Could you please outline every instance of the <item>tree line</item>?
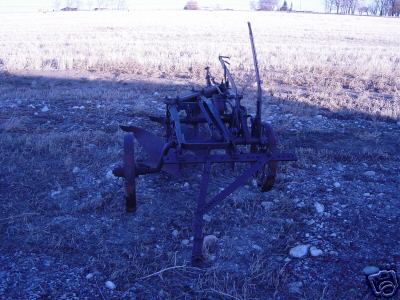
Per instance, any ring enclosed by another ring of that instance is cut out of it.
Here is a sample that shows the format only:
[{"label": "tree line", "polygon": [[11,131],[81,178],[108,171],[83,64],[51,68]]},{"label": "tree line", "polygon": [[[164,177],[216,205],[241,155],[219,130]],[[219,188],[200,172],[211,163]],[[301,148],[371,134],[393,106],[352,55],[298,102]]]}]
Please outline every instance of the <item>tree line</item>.
[{"label": "tree line", "polygon": [[345,14],[361,14],[384,16],[395,16],[399,17],[400,13],[400,0],[374,0],[370,1],[360,0],[324,0],[325,10],[330,13]]},{"label": "tree line", "polygon": [[104,9],[123,10],[128,9],[127,0],[53,0],[53,10],[62,10],[66,8],[81,9],[85,9],[89,10],[96,9]]}]

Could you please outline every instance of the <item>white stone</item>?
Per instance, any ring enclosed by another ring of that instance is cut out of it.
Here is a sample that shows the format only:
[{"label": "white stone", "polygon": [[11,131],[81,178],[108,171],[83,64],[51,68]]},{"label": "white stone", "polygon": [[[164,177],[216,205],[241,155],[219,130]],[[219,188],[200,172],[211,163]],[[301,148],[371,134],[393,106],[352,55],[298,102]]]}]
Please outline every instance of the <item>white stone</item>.
[{"label": "white stone", "polygon": [[54,197],[60,194],[62,192],[59,190],[55,191],[51,191],[51,195],[50,193],[51,197]]},{"label": "white stone", "polygon": [[202,252],[206,259],[212,260],[214,259],[218,249],[218,238],[214,235],[206,235],[203,240]]},{"label": "white stone", "polygon": [[371,194],[367,192],[362,195],[366,197],[372,196],[371,195]]},{"label": "white stone", "polygon": [[185,182],[183,186],[183,187],[188,188],[189,187],[189,183],[187,182]]},{"label": "white stone", "polygon": [[308,225],[313,225],[315,222],[316,221],[312,219],[308,221],[305,223]]},{"label": "white stone", "polygon": [[261,204],[262,207],[266,210],[272,209],[270,208],[273,206],[273,202],[267,201],[263,201]]},{"label": "white stone", "polygon": [[72,171],[74,174],[78,173],[80,170],[80,168],[78,167],[74,167]]},{"label": "white stone", "polygon": [[363,273],[366,275],[370,275],[378,273],[381,270],[378,267],[374,266],[366,266],[365,268],[364,266]]},{"label": "white stone", "polygon": [[339,182],[335,182],[334,185],[335,188],[337,188],[341,187],[341,184]]},{"label": "white stone", "polygon": [[48,112],[50,110],[46,104],[41,110],[43,112]]},{"label": "white stone", "polygon": [[317,213],[323,213],[325,209],[324,205],[318,202],[315,202],[314,204],[315,210],[316,208]]},{"label": "white stone", "polygon": [[183,239],[181,243],[184,245],[188,245],[189,244],[189,240],[188,239],[184,239],[184,241]]},{"label": "white stone", "polygon": [[106,281],[105,284],[106,288],[113,290],[117,287],[116,286],[112,281]]},{"label": "white stone", "polygon": [[319,115],[314,116],[318,119],[322,119],[323,117],[323,116],[318,114]]},{"label": "white stone", "polygon": [[176,229],[172,231],[172,235],[175,237],[177,237],[179,233],[178,230],[177,231]]},{"label": "white stone", "polygon": [[376,175],[376,172],[374,171],[368,171],[364,172],[364,175],[369,176],[371,177]]},{"label": "white stone", "polygon": [[299,281],[300,282],[292,282],[288,284],[289,293],[294,294],[301,294],[302,292],[301,290],[303,286],[303,283]]},{"label": "white stone", "polygon": [[211,216],[207,214],[203,215],[203,220],[207,222],[210,222],[211,220]]},{"label": "white stone", "polygon": [[257,251],[261,251],[262,249],[259,245],[255,244],[252,246],[253,249]]},{"label": "white stone", "polygon": [[309,246],[310,245],[300,245],[293,247],[289,252],[290,256],[294,257],[295,258],[301,258],[307,255],[308,250]]},{"label": "white stone", "polygon": [[106,178],[110,180],[112,179],[116,179],[116,178],[113,174],[112,170],[108,170],[106,174]]},{"label": "white stone", "polygon": [[323,251],[322,250],[315,247],[316,246],[311,246],[313,247],[310,247],[310,252],[311,256],[315,257],[319,256],[323,254]]},{"label": "white stone", "polygon": [[160,95],[158,92],[154,92],[153,95],[154,96],[156,97]]},{"label": "white stone", "polygon": [[95,276],[94,275],[93,273],[89,273],[86,275],[86,279],[90,280],[91,279]]}]

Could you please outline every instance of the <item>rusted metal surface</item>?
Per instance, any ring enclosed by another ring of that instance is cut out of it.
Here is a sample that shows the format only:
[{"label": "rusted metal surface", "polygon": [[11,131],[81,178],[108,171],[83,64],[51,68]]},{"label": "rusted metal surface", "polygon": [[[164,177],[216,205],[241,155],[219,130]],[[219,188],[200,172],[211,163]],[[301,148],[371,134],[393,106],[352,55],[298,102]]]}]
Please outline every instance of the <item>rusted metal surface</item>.
[{"label": "rusted metal surface", "polygon": [[[135,178],[143,175],[165,171],[179,176],[181,167],[194,164],[200,164],[204,166],[193,224],[194,243],[192,257],[192,264],[200,267],[203,263],[202,251],[203,235],[203,215],[214,207],[254,176],[262,192],[272,190],[276,178],[278,161],[291,161],[296,160],[295,155],[288,153],[278,153],[276,139],[271,125],[261,122],[262,98],[262,92],[257,59],[253,36],[250,23],[248,23],[251,46],[257,83],[256,116],[248,115],[246,108],[240,103],[243,96],[239,94],[236,85],[228,67],[228,57],[219,56],[219,60],[224,72],[223,80],[218,84],[211,74],[210,69],[206,67],[206,86],[198,90],[194,90],[183,96],[174,98],[166,97],[164,101],[166,108],[165,116],[151,116],[151,120],[160,123],[165,128],[165,138],[160,138],[144,129],[134,126],[120,126],[126,133],[124,140],[124,147],[123,166],[117,168],[113,171],[114,175],[124,178],[125,193],[127,210],[132,212],[136,210]],[[211,166],[216,163],[228,163],[234,166],[237,163],[248,163],[249,167],[230,184],[211,199],[207,199],[208,187],[211,179],[210,174]],[[147,164],[141,164],[135,163],[134,154],[134,138],[140,143],[148,154],[149,160]],[[212,150],[218,150],[223,154],[214,154]]]}]

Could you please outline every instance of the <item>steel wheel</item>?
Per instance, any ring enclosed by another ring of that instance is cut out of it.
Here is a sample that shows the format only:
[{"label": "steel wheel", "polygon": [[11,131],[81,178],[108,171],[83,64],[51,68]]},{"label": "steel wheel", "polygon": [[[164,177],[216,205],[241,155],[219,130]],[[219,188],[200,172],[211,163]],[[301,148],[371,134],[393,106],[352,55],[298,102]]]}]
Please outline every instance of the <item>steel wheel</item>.
[{"label": "steel wheel", "polygon": [[127,212],[136,212],[136,185],[135,178],[136,174],[135,170],[134,147],[134,138],[133,134],[129,133],[124,136],[124,145],[123,164],[124,184],[125,196],[126,208]]},{"label": "steel wheel", "polygon": [[[260,188],[262,192],[267,192],[272,189],[276,179],[278,162],[276,161],[269,161],[262,170],[258,171],[254,176],[257,182],[257,184]],[[251,149],[252,152],[264,152],[270,154],[274,153],[277,149],[277,143],[276,138],[273,131],[272,126],[266,123],[262,123],[262,133],[263,137],[266,137],[268,141],[268,146],[264,147],[257,146]]]}]

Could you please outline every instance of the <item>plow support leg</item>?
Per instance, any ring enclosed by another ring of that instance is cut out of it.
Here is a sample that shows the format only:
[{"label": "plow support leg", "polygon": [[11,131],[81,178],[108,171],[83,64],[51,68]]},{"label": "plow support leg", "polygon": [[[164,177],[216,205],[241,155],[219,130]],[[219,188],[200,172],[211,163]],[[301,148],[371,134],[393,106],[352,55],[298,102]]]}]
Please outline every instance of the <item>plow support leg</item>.
[{"label": "plow support leg", "polygon": [[207,191],[210,178],[211,167],[211,163],[207,161],[204,166],[200,188],[200,191],[197,203],[197,208],[194,215],[193,226],[193,230],[194,240],[192,252],[192,265],[197,267],[201,267],[204,261],[203,260],[202,248],[203,244],[203,228],[204,222],[203,217],[204,213],[203,213],[206,202]]},{"label": "plow support leg", "polygon": [[206,201],[208,185],[209,185],[211,168],[211,162],[207,161],[204,165],[199,195],[197,202],[197,207],[194,215],[193,224],[193,230],[194,240],[192,252],[192,265],[196,267],[202,267],[204,263],[204,260],[202,252],[203,242],[203,229],[204,223],[203,218],[204,214],[210,211],[215,206],[241,186],[256,172],[263,167],[269,158],[266,155],[266,157],[255,162],[233,182],[222,191],[211,199],[210,201]]}]

